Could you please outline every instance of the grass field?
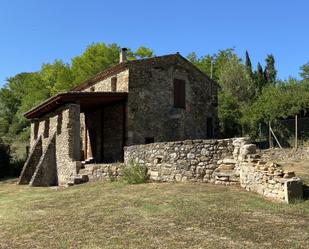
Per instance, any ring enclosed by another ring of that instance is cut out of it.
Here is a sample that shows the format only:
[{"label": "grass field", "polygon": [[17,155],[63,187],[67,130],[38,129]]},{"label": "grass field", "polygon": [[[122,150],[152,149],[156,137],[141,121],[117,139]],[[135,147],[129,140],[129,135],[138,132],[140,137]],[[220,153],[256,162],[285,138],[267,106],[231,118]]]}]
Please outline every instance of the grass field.
[{"label": "grass field", "polygon": [[92,183],[66,188],[31,188],[27,186],[17,186],[14,179],[0,182],[0,248],[95,248],[246,248],[309,248],[309,201],[289,205],[273,203],[253,193],[248,193],[237,187],[214,186],[209,184],[189,183],[174,184],[170,183],[152,183],[136,185],[127,185],[123,183]]}]

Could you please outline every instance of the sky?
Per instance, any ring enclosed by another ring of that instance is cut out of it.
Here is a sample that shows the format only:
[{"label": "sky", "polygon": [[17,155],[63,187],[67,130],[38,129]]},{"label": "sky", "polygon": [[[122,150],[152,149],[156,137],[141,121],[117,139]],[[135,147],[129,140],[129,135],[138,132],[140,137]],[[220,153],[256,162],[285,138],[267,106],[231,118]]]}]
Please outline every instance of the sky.
[{"label": "sky", "polygon": [[57,58],[69,63],[71,58],[82,53],[89,44],[98,42],[115,43],[123,47],[129,47],[133,50],[142,45],[153,49],[157,55],[179,52],[185,56],[194,50],[199,56],[215,53],[219,50],[234,47],[238,55],[243,58],[248,49],[254,68],[259,61],[264,65],[266,55],[272,53],[275,57],[279,78],[285,79],[290,76],[299,77],[299,67],[309,61],[309,0],[262,0],[258,1],[244,0],[189,0],[157,0],[153,1],[139,0],[122,1],[86,0],[1,0],[0,5],[0,87],[4,85],[7,78],[22,72],[31,72],[39,70],[43,63],[53,62]]}]

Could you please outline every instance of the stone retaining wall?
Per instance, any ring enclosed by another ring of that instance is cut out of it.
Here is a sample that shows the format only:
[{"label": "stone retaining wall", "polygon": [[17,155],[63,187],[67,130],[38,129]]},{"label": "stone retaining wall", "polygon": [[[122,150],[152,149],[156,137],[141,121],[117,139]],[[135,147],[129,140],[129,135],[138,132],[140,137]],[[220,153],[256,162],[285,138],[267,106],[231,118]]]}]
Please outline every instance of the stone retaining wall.
[{"label": "stone retaining wall", "polygon": [[239,184],[247,190],[256,192],[265,196],[276,200],[288,202],[296,198],[301,198],[302,190],[302,184],[299,178],[296,178],[294,172],[283,172],[279,165],[275,164],[270,164],[269,165],[259,159],[260,157],[256,152],[256,146],[249,143],[249,140],[245,138],[233,138],[235,139],[212,140],[191,140],[130,146],[125,148],[125,155],[124,153],[125,164],[129,164],[132,160],[148,167],[150,180],[157,181],[193,181],[208,182],[228,185],[235,184]]},{"label": "stone retaining wall", "polygon": [[218,184],[234,184],[239,183],[239,169],[237,160],[241,146],[249,142],[246,138],[239,139],[209,140],[190,140],[173,142],[146,144],[148,145],[138,145],[125,147],[125,163],[132,161],[136,161],[147,166],[150,176],[150,180],[161,181],[191,181],[212,182]]},{"label": "stone retaining wall", "polygon": [[120,179],[121,178],[123,169],[126,166],[122,163],[114,163],[110,164],[91,164],[85,165],[84,169],[80,169],[79,174],[84,175],[88,175],[89,181],[112,181]]}]

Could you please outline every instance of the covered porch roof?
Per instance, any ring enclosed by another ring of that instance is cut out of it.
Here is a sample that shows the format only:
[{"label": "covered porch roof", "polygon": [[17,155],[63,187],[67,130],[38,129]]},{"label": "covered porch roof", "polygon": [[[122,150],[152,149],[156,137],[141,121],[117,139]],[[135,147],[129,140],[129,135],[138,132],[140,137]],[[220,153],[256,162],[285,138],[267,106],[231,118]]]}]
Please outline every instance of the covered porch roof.
[{"label": "covered porch roof", "polygon": [[127,97],[127,92],[68,92],[66,93],[60,93],[54,96],[53,96],[27,112],[23,115],[28,119],[39,118],[48,113],[67,103],[75,103],[79,104],[82,112],[90,109],[94,109],[101,106],[108,104],[125,101]]}]

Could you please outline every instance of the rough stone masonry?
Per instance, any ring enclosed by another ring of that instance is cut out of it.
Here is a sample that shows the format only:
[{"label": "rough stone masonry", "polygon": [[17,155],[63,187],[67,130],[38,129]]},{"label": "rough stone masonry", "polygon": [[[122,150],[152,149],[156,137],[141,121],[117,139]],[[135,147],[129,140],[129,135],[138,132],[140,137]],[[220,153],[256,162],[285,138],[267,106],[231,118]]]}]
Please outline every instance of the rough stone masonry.
[{"label": "rough stone masonry", "polygon": [[129,164],[132,160],[148,167],[150,180],[157,181],[192,181],[207,182],[228,185],[239,184],[248,191],[252,191],[263,195],[272,199],[284,202],[291,202],[292,200],[302,198],[302,183],[300,179],[295,176],[294,172],[284,172],[278,164],[260,161],[260,156],[256,154],[256,145],[250,144],[248,138],[237,138],[233,139],[213,140],[190,140],[174,142],[157,143],[125,147],[125,164]]}]

